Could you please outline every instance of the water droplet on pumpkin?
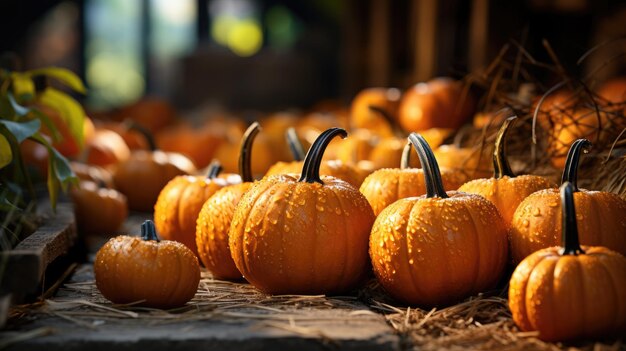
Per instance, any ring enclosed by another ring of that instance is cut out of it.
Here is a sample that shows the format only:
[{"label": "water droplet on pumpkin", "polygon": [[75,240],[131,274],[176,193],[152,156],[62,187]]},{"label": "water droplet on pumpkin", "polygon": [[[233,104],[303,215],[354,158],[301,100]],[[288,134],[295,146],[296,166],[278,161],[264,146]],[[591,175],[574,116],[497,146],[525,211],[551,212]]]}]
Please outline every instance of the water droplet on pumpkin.
[{"label": "water droplet on pumpkin", "polygon": [[410,265],[414,264],[414,260],[412,259],[410,259],[409,262]]},{"label": "water droplet on pumpkin", "polygon": [[325,208],[321,205],[320,204],[316,204],[316,207],[317,211],[322,212],[324,212]]},{"label": "water droplet on pumpkin", "polygon": [[537,207],[533,209],[532,212],[531,212],[533,216],[537,217],[541,215],[541,210]]}]

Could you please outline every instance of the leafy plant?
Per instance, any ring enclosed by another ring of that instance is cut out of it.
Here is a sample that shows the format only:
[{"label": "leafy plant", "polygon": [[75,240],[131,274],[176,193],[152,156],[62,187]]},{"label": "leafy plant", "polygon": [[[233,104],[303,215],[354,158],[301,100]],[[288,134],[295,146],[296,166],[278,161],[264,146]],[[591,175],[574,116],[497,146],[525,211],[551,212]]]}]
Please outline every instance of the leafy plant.
[{"label": "leafy plant", "polygon": [[[73,97],[51,85],[51,81],[79,93],[85,93],[86,89],[79,77],[67,69],[52,67],[26,71],[19,71],[19,62],[14,56],[5,54],[0,61],[0,116],[0,211],[5,219],[14,217],[15,213],[27,212],[33,207],[31,203],[36,197],[32,178],[25,164],[20,145],[27,140],[43,145],[48,152],[47,187],[51,205],[55,210],[60,189],[66,192],[68,185],[77,181],[67,159],[54,148],[53,143],[60,141],[65,137],[60,133],[58,123],[64,123],[69,131],[69,135],[82,146],[83,142],[83,125],[85,118],[85,113],[82,107]],[[54,120],[44,112],[45,108],[57,112],[61,121]],[[19,225],[2,223],[4,229],[19,227]]]}]

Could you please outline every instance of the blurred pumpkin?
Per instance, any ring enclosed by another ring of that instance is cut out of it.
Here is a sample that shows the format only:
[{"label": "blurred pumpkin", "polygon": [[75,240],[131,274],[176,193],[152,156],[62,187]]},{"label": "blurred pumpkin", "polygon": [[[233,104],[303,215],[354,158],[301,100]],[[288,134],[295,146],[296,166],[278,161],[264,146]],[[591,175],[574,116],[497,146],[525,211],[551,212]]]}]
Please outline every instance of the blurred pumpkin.
[{"label": "blurred pumpkin", "polygon": [[474,111],[475,105],[474,100],[467,90],[463,87],[462,83],[449,78],[436,78],[424,83],[418,83],[405,92],[401,100],[399,108],[399,123],[406,132],[426,130],[432,128],[446,128],[457,129],[471,117]]},{"label": "blurred pumpkin", "polygon": [[273,152],[277,155],[276,159],[278,160],[285,161],[291,159],[291,154],[289,151],[285,137],[287,129],[295,127],[298,121],[298,117],[296,114],[288,112],[281,112],[270,115],[261,120],[263,127],[263,133],[271,145]]},{"label": "blurred pumpkin", "polygon": [[[626,255],[626,211],[626,201],[615,194],[607,192],[578,189],[577,184],[577,170],[581,151],[589,148],[591,144],[588,140],[580,139],[571,145],[561,183],[570,182],[574,187],[574,200],[578,210],[577,225],[581,241],[584,245],[603,246]],[[511,255],[514,263],[518,263],[533,252],[548,247],[558,245],[561,232],[561,213],[559,209],[559,191],[556,187],[535,192],[523,200],[514,213],[509,232],[511,248]]]},{"label": "blurred pumpkin", "polygon": [[546,93],[533,104],[532,109],[537,124],[548,134],[552,134],[555,124],[560,122],[562,114],[570,110],[576,106],[579,100],[577,95],[571,89],[559,89],[555,91]]},{"label": "blurred pumpkin", "polygon": [[75,175],[81,180],[85,180],[93,182],[103,187],[109,188],[113,188],[114,186],[111,172],[101,167],[86,164],[78,162],[70,162],[70,166]]},{"label": "blurred pumpkin", "polygon": [[464,182],[475,179],[484,178],[488,177],[493,173],[491,159],[490,155],[491,151],[491,145],[479,145],[472,147],[460,147],[456,145],[446,144],[438,147],[434,152],[435,156],[442,168],[455,171],[465,178]]},{"label": "blurred pumpkin", "polygon": [[493,160],[494,174],[492,178],[484,178],[473,180],[464,184],[457,189],[461,192],[477,194],[482,196],[496,205],[506,224],[507,228],[509,227],[515,211],[524,198],[539,190],[550,188],[552,185],[546,178],[532,175],[524,175],[516,176],[510,168],[506,155],[506,150],[505,146],[507,134],[511,125],[517,120],[517,117],[511,117],[505,120],[496,136]]},{"label": "blurred pumpkin", "polygon": [[184,155],[191,159],[198,168],[203,168],[209,165],[214,158],[217,150],[220,145],[226,138],[207,127],[195,127],[189,123],[180,123],[178,125],[161,130],[156,136],[156,142],[160,149],[164,151],[179,153]]},{"label": "blurred pumpkin", "polygon": [[152,136],[147,133],[144,135],[150,146],[150,150],[135,150],[128,159],[118,164],[114,169],[113,174],[113,178],[115,186],[118,190],[127,196],[130,209],[140,211],[152,211],[159,195],[164,186],[172,179],[176,176],[190,174],[194,172],[196,168],[191,160],[181,154],[164,152],[157,149]]},{"label": "blurred pumpkin", "polygon": [[50,121],[57,129],[60,139],[56,140],[45,123],[42,123],[41,132],[46,135],[51,137],[53,141],[52,146],[63,155],[67,157],[74,157],[78,156],[85,146],[94,137],[95,131],[95,127],[93,122],[89,117],[85,116],[83,120],[82,137],[83,139],[81,143],[72,135],[70,128],[64,120],[59,112],[55,109],[45,105],[37,104],[36,108],[45,114],[50,120]]},{"label": "blurred pumpkin", "polygon": [[614,107],[614,110],[621,111],[622,115],[626,114],[626,77],[617,77],[607,81],[600,86],[597,93],[600,98],[605,100],[605,103],[609,108]]},{"label": "blurred pumpkin", "polygon": [[149,149],[148,143],[143,135],[135,129],[130,127],[135,123],[129,120],[123,122],[109,121],[100,121],[96,124],[98,129],[105,129],[110,130],[120,135],[127,145],[130,150],[144,149],[145,150]]},{"label": "blurred pumpkin", "polygon": [[[256,137],[253,146],[252,152],[255,156],[252,160],[252,172],[255,177],[265,174],[268,169],[275,163],[279,161],[278,156],[274,151],[270,140],[262,134]],[[240,133],[236,141],[232,138],[236,137],[233,134],[227,141],[222,143],[218,148],[214,157],[221,162],[225,172],[234,173],[238,172],[238,163],[240,148],[240,141],[243,137],[243,133]]]},{"label": "blurred pumpkin", "polygon": [[397,116],[400,99],[402,94],[400,90],[395,88],[369,88],[363,90],[356,95],[352,102],[350,114],[351,128],[362,128],[367,129],[382,136],[393,136],[395,132],[389,122],[379,113],[369,108],[373,106],[385,111],[390,116]]},{"label": "blurred pumpkin", "polygon": [[377,217],[371,232],[370,243],[370,254],[374,272],[384,288],[393,297],[408,304],[426,307],[447,305],[495,286],[504,270],[507,256],[507,245],[505,224],[495,206],[481,196],[452,191],[445,193],[436,160],[426,141],[414,132],[408,138],[415,147],[424,170],[426,195],[401,199],[388,206]]},{"label": "blurred pumpkin", "polygon": [[162,129],[175,122],[176,118],[176,112],[172,106],[167,101],[154,97],[146,97],[130,105],[124,107],[119,110],[117,114],[117,119],[121,121],[129,119],[134,121],[143,127],[148,129],[153,134]]},{"label": "blurred pumpkin", "polygon": [[[577,207],[574,200],[575,188],[570,182],[564,182],[560,191],[562,226],[561,224],[562,247],[551,247],[535,252],[523,260],[515,270],[509,283],[509,304],[513,319],[522,331],[538,331],[538,337],[545,341],[567,341],[585,339],[592,339],[614,335],[622,335],[626,329],[626,263],[625,256],[604,247],[594,246],[580,246],[577,227]],[[596,229],[610,231],[614,229],[603,227]]]},{"label": "blurred pumpkin", "polygon": [[197,218],[195,237],[199,256],[204,265],[216,279],[240,279],[242,275],[237,268],[231,256],[229,244],[229,232],[235,209],[244,193],[250,189],[254,181],[251,168],[252,148],[253,143],[260,130],[259,124],[255,122],[247,130],[241,142],[239,158],[239,173],[242,183],[227,186],[219,190],[204,203]]},{"label": "blurred pumpkin", "polygon": [[111,239],[97,252],[94,263],[94,270],[96,286],[105,298],[117,304],[126,304],[141,301],[139,305],[156,308],[169,308],[180,307],[193,298],[197,290],[200,279],[200,270],[197,259],[185,245],[172,241],[159,241],[153,221],[146,221],[141,227],[141,237],[128,236],[122,235]]},{"label": "blurred pumpkin", "polygon": [[126,198],[124,195],[113,189],[101,188],[98,184],[88,180],[81,180],[79,184],[70,189],[70,194],[73,202],[77,227],[80,233],[92,233],[100,235],[112,233],[119,229],[126,219],[128,215],[128,208]]},{"label": "blurred pumpkin", "polygon": [[231,255],[237,267],[248,281],[263,292],[274,294],[327,294],[344,292],[357,286],[368,274],[367,242],[374,216],[366,199],[349,183],[330,176],[320,176],[319,169],[324,151],[331,139],[337,135],[346,136],[345,129],[333,128],[322,133],[307,153],[301,177],[293,174],[272,176],[255,183],[243,196],[236,208],[229,234]]},{"label": "blurred pumpkin", "polygon": [[129,159],[131,155],[131,152],[121,136],[115,132],[106,129],[96,130],[94,137],[88,142],[81,158],[86,161],[86,163],[106,168],[114,166]]}]

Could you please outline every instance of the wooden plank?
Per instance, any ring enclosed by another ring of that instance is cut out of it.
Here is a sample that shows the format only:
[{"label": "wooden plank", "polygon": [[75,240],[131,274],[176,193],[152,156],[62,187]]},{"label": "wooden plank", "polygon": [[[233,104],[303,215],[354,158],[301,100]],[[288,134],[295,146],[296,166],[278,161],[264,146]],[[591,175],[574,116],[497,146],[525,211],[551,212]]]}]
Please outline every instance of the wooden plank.
[{"label": "wooden plank", "polygon": [[412,84],[430,79],[435,75],[436,69],[437,49],[436,42],[438,37],[437,28],[438,0],[422,0],[413,2],[413,22],[415,23],[414,34],[415,41],[414,46],[414,71]]},{"label": "wooden plank", "polygon": [[469,28],[468,67],[470,71],[475,71],[482,68],[486,65],[488,44],[489,12],[489,0],[473,0],[472,3]]},{"label": "wooden plank", "polygon": [[391,2],[384,0],[372,0],[370,9],[369,40],[368,44],[369,72],[369,86],[382,86],[384,87],[389,85],[390,67],[390,10]]},{"label": "wooden plank", "polygon": [[74,214],[72,204],[68,203],[58,203],[56,215],[50,213],[44,214],[48,217],[35,232],[17,245],[13,250],[0,253],[0,260],[7,263],[2,282],[2,290],[13,292],[19,295],[28,295],[36,293],[41,284],[47,266],[59,257],[67,253],[72,246],[76,243],[77,237]]}]

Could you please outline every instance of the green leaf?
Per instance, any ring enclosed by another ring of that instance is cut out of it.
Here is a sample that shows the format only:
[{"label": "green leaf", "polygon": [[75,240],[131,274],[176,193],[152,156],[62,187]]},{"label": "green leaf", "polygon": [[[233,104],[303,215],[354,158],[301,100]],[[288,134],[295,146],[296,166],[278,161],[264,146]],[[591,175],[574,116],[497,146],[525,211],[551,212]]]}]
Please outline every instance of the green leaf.
[{"label": "green leaf", "polygon": [[84,140],[84,128],[85,112],[81,105],[70,96],[58,90],[51,88],[47,88],[44,92],[39,95],[40,102],[56,110],[67,125],[70,133],[80,146],[82,147]]},{"label": "green leaf", "polygon": [[12,162],[13,156],[10,143],[4,135],[0,134],[0,169],[4,168],[6,166]]},{"label": "green leaf", "polygon": [[0,120],[0,125],[2,125],[14,136],[18,143],[20,143],[29,137],[35,134],[41,128],[41,123],[38,119],[34,119],[26,122],[15,122],[4,120]]},{"label": "green leaf", "polygon": [[15,113],[20,116],[24,116],[28,114],[30,112],[30,108],[29,108],[22,106],[16,102],[12,94],[8,92],[7,97],[9,102]]},{"label": "green leaf", "polygon": [[50,67],[46,68],[38,69],[25,72],[31,76],[44,75],[48,77],[53,78],[63,83],[75,91],[84,94],[86,93],[86,89],[81,79],[73,72],[67,69],[58,67]]}]

